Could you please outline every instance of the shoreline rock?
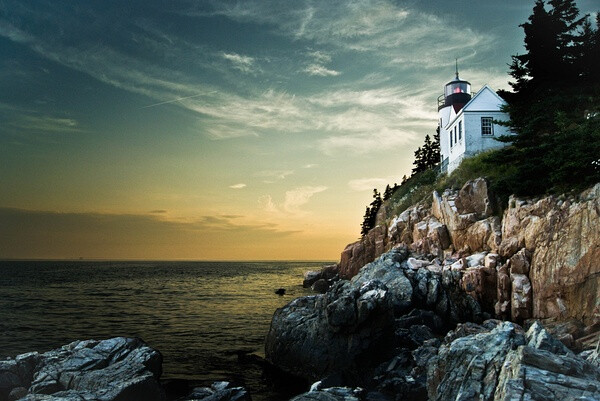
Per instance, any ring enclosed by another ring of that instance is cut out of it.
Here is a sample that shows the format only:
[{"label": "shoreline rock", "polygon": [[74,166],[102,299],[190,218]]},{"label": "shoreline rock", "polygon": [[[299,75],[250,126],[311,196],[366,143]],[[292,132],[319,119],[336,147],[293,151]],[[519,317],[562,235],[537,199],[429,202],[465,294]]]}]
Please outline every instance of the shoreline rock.
[{"label": "shoreline rock", "polygon": [[162,372],[162,355],[145,344],[141,339],[116,337],[106,340],[98,341],[94,340],[76,341],[57,349],[42,353],[32,352],[20,355],[14,358],[0,361],[0,400],[18,399],[23,401],[62,400],[66,401],[79,400],[116,401],[120,400],[137,401],[165,401],[165,394],[158,380]]}]

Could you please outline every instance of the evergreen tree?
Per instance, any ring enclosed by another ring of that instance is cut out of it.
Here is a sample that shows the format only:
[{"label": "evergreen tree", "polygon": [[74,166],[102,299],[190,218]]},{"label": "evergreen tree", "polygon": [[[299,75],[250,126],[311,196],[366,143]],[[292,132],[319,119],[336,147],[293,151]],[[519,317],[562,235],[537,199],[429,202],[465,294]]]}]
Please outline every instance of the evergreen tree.
[{"label": "evergreen tree", "polygon": [[373,189],[373,200],[370,205],[370,207],[367,207],[361,226],[361,235],[364,237],[371,229],[375,227],[377,214],[383,202],[381,195],[377,189]]},{"label": "evergreen tree", "polygon": [[600,134],[597,120],[585,121],[584,111],[600,104],[597,69],[593,70],[591,65],[597,61],[598,48],[597,42],[598,28],[594,29],[586,16],[580,17],[574,0],[549,0],[549,10],[543,0],[537,0],[528,21],[521,25],[525,34],[525,54],[513,56],[510,71],[512,92],[500,93],[508,102],[507,110],[510,116],[509,124],[517,134],[499,139],[512,145],[497,153],[492,162],[510,166],[512,174],[505,176],[505,184],[518,194],[538,194],[546,192],[550,189],[559,190],[588,184],[595,179],[589,165],[594,155],[600,153]]},{"label": "evergreen tree", "polygon": [[434,167],[439,163],[440,159],[439,134],[439,128],[434,136],[434,140],[432,141],[429,135],[426,135],[423,146],[418,148],[414,154],[416,159],[412,162],[414,166],[411,173],[415,174],[424,171]]},{"label": "evergreen tree", "polygon": [[391,185],[387,184],[384,192],[383,199],[384,201],[388,200],[392,195],[393,193],[393,189],[389,186]]}]

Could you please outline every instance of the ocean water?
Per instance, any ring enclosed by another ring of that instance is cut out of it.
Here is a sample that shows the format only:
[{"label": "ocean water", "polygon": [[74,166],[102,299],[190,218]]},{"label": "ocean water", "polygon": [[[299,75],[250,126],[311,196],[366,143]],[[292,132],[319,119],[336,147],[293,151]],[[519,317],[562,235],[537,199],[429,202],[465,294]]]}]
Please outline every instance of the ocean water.
[{"label": "ocean water", "polygon": [[[264,353],[264,342],[273,312],[296,297],[311,293],[301,286],[303,271],[319,269],[325,263],[317,262],[174,262],[0,261],[0,356],[5,357],[35,350],[43,352],[79,339],[101,339],[116,336],[140,337],[163,354],[163,379],[187,379],[199,384],[207,384],[216,380],[227,380],[248,387],[255,401],[284,399],[287,389],[276,386],[258,367],[238,362],[238,354],[248,352]],[[274,290],[281,287],[287,289],[284,296],[275,295]]]}]

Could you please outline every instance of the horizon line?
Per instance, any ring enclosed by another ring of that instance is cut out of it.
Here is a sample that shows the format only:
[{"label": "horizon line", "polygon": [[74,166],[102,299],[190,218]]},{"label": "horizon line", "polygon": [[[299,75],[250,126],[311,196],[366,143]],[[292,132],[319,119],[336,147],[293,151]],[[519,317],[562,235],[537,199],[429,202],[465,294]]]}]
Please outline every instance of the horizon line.
[{"label": "horizon line", "polygon": [[324,259],[140,259],[132,258],[128,259],[94,258],[4,258],[0,257],[0,262],[20,261],[43,262],[124,262],[312,262],[337,263],[337,261]]}]

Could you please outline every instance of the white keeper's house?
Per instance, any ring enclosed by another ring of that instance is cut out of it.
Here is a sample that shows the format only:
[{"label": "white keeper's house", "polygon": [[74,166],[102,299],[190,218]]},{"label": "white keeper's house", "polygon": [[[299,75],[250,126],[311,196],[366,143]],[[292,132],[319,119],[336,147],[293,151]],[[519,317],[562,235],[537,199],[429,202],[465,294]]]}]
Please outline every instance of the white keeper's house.
[{"label": "white keeper's house", "polygon": [[470,82],[459,79],[458,69],[455,79],[445,85],[444,92],[438,99],[438,103],[440,138],[441,172],[451,173],[461,162],[465,158],[486,150],[504,146],[503,142],[499,142],[494,138],[511,133],[509,127],[496,124],[495,121],[509,121],[509,115],[501,110],[506,103],[496,92],[487,85],[483,86],[476,94],[472,95]]}]

